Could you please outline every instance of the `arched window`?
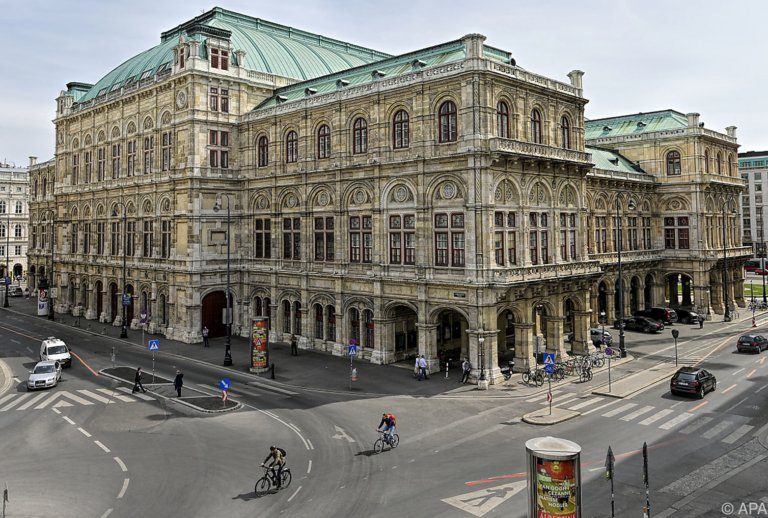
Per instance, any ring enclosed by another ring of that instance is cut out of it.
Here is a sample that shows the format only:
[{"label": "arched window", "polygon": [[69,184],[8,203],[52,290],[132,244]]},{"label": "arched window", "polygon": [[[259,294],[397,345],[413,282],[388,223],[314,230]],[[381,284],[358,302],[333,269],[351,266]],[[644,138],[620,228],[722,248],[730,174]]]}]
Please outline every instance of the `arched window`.
[{"label": "arched window", "polygon": [[331,134],[329,126],[325,125],[321,125],[318,130],[317,135],[317,158],[322,159],[329,158],[331,153]]},{"label": "arched window", "polygon": [[268,165],[268,146],[269,148],[268,138],[265,136],[261,136],[258,140],[257,151],[258,155],[258,159],[257,161],[258,167],[264,167]]},{"label": "arched window", "polygon": [[22,236],[22,227],[20,224],[16,224],[14,228],[14,237],[17,238],[21,238]]},{"label": "arched window", "polygon": [[47,193],[47,178],[43,178],[42,185],[42,196],[45,197],[46,197]]},{"label": "arched window", "polygon": [[293,333],[296,335],[301,335],[302,331],[301,310],[301,303],[297,300],[294,304],[293,310],[294,328]]},{"label": "arched window", "polygon": [[727,166],[727,170],[728,176],[732,176],[732,171],[733,155],[729,154],[728,157]]},{"label": "arched window", "polygon": [[298,158],[298,134],[294,131],[289,131],[286,137],[286,162],[291,163],[297,162]]},{"label": "arched window", "polygon": [[335,307],[329,304],[327,307],[328,318],[327,316],[327,333],[326,340],[331,341],[336,341],[336,324]]},{"label": "arched window", "polygon": [[704,156],[704,170],[705,174],[709,174],[710,170],[709,163],[709,151],[705,149]]},{"label": "arched window", "polygon": [[291,303],[288,299],[283,302],[283,333],[291,333]]},{"label": "arched window", "polygon": [[571,133],[570,122],[567,116],[561,116],[561,123],[560,127],[561,133],[561,146],[566,149],[572,149],[571,144]]},{"label": "arched window", "polygon": [[357,118],[353,124],[353,153],[356,154],[366,153],[367,151],[368,138],[367,127],[367,121],[363,118]]},{"label": "arched window", "polygon": [[5,214],[6,212],[6,202],[4,201],[0,201],[0,214]]},{"label": "arched window", "polygon": [[164,294],[161,294],[159,297],[158,307],[160,315],[160,321],[161,325],[166,325],[168,321],[167,316],[167,309],[166,298]]},{"label": "arched window", "polygon": [[722,155],[719,151],[717,154],[717,174],[722,174]]},{"label": "arched window", "polygon": [[456,141],[457,137],[457,111],[455,103],[451,101],[445,101],[439,108],[439,143]]},{"label": "arched window", "polygon": [[509,138],[510,133],[509,128],[509,109],[507,103],[503,101],[499,101],[497,105],[497,136],[503,138]]},{"label": "arched window", "polygon": [[397,149],[409,148],[409,114],[404,110],[399,110],[394,114],[393,125],[393,147]]},{"label": "arched window", "polygon": [[666,160],[666,172],[668,176],[677,175],[681,175],[681,157],[679,152],[674,150],[667,153]]},{"label": "arched window", "polygon": [[23,205],[21,201],[17,201],[15,207],[15,213],[18,214],[22,214],[23,212]]},{"label": "arched window", "polygon": [[531,113],[530,125],[531,127],[531,141],[535,143],[542,143],[542,121],[541,112],[537,109],[533,109]]},{"label": "arched window", "polygon": [[319,304],[314,304],[315,314],[315,330],[314,337],[317,339],[322,339],[323,337],[324,320],[323,307]]}]

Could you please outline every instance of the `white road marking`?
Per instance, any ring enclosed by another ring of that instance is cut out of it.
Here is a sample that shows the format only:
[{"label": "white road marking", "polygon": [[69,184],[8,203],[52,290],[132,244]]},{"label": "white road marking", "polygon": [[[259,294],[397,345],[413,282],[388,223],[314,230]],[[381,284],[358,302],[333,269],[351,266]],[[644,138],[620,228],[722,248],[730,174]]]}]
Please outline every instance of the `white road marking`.
[{"label": "white road marking", "polygon": [[125,478],[121,489],[117,497],[117,499],[121,499],[124,495],[128,487],[130,478]]},{"label": "white road marking", "polygon": [[28,351],[29,352],[34,354],[34,352],[31,348],[27,346],[26,348]]},{"label": "white road marking", "polygon": [[97,440],[94,440],[94,443],[107,453],[111,453],[111,450],[104,445],[104,444]]},{"label": "white road marking", "polygon": [[746,397],[741,400],[725,410],[726,413],[731,411],[744,402],[749,398],[747,397]]},{"label": "white road marking", "polygon": [[308,461],[307,474],[310,474],[311,472],[312,465],[312,461],[311,459]]},{"label": "white road marking", "polygon": [[596,398],[589,399],[586,401],[569,408],[569,410],[577,410],[591,405],[599,402],[603,400],[605,398],[599,397],[594,397]]},{"label": "white road marking", "polygon": [[87,432],[87,431],[80,427],[78,429],[81,433],[87,437],[91,438],[91,434]]},{"label": "white road marking", "polygon": [[13,379],[16,383],[20,383],[21,381],[18,377],[14,376]]},{"label": "white road marking", "polygon": [[99,388],[96,390],[109,396],[128,403],[135,402],[135,400],[130,397],[119,394],[117,394],[112,390],[104,388]]},{"label": "white road marking", "polygon": [[307,444],[308,442],[309,448],[310,450],[314,450],[314,447],[310,439],[307,439]]},{"label": "white road marking", "polygon": [[40,401],[50,394],[43,392],[36,395],[22,405],[17,408],[17,410],[25,410],[36,403]]},{"label": "white road marking", "polygon": [[42,409],[55,400],[59,398],[66,398],[70,399],[75,402],[84,405],[93,405],[93,402],[87,400],[75,394],[65,391],[61,391],[53,394],[34,409]]},{"label": "white road marking", "polygon": [[1,398],[0,399],[0,406],[7,401],[17,396],[19,394],[15,393],[11,393],[6,395]]},{"label": "white road marking", "polygon": [[131,390],[126,387],[117,387],[117,390],[119,390],[128,394],[130,394],[134,397],[147,401],[153,401],[156,399],[155,398],[148,396],[145,395],[139,392],[133,394]]},{"label": "white road marking", "polygon": [[66,416],[62,416],[63,419],[72,425],[75,425],[76,423],[68,417]]},{"label": "white road marking", "polygon": [[587,471],[592,472],[604,470],[606,469],[602,467],[598,467],[596,468],[592,468]]},{"label": "white road marking", "polygon": [[638,405],[634,403],[628,403],[620,407],[612,410],[601,415],[604,417],[613,417],[630,409]]},{"label": "white road marking", "polygon": [[671,429],[676,426],[693,417],[695,415],[687,412],[682,414],[668,421],[659,427],[661,429],[667,430]]},{"label": "white road marking", "polygon": [[331,436],[331,438],[338,439],[344,439],[348,441],[350,443],[352,443],[357,442],[347,434],[344,429],[340,427],[337,425],[334,426],[336,432],[338,432],[336,434]]},{"label": "white road marking", "polygon": [[765,385],[760,388],[756,390],[756,393],[758,393],[763,390],[763,389],[768,388],[768,384]]},{"label": "white road marking", "polygon": [[[524,400],[527,402],[536,402],[540,400],[546,399],[547,395],[546,393]],[[552,391],[552,395],[561,393],[563,391],[560,389],[556,389]]]},{"label": "white road marking", "polygon": [[81,389],[76,391],[101,403],[108,404],[113,403],[112,400],[101,396],[89,390]]},{"label": "white road marking", "polygon": [[18,345],[20,345],[20,342],[12,338],[9,339],[14,343]]},{"label": "white road marking", "polygon": [[291,497],[288,498],[287,502],[289,502],[298,494],[302,487],[303,486],[299,486],[291,496]]},{"label": "white road marking", "polygon": [[8,411],[9,410],[16,406],[24,400],[31,396],[32,395],[28,393],[20,394],[20,397],[17,398],[12,401],[7,405],[4,407],[0,409],[0,412]]},{"label": "white road marking", "polygon": [[674,412],[673,410],[669,409],[663,409],[655,414],[645,419],[638,424],[643,425],[649,425],[662,418]]},{"label": "white road marking", "polygon": [[[556,395],[558,399],[564,398],[563,399],[570,401],[568,400],[574,399],[578,397],[577,393],[564,392],[556,394],[553,391],[553,403]],[[548,401],[544,400],[540,401],[539,400],[539,404],[544,405],[549,405]],[[544,397],[546,398],[546,393]]]},{"label": "white road marking", "polygon": [[56,408],[54,408],[56,407],[52,408],[52,411],[57,414],[60,414],[60,411]]},{"label": "white road marking", "polygon": [[630,421],[648,412],[652,411],[656,407],[652,406],[645,406],[621,418],[621,420],[626,421]]},{"label": "white road marking", "polygon": [[609,402],[602,405],[594,408],[585,412],[582,412],[582,416],[590,414],[601,410],[609,406],[613,405],[622,400],[618,399],[614,399],[610,401]]},{"label": "white road marking", "polygon": [[711,439],[718,435],[722,432],[726,430],[727,428],[731,427],[733,423],[729,421],[722,421],[706,432],[702,434],[702,438]]},{"label": "white road marking", "polygon": [[745,370],[745,368],[742,368],[732,373],[733,377],[734,376]]},{"label": "white road marking", "polygon": [[295,424],[291,423],[289,423],[289,426],[293,427],[296,431],[300,432],[301,431]]},{"label": "white road marking", "polygon": [[107,510],[101,517],[102,518],[106,518],[112,513],[113,509],[111,508]]},{"label": "white road marking", "polygon": [[57,408],[64,407],[72,407],[73,405],[67,401],[61,400],[57,402],[52,406],[52,409],[58,413]]},{"label": "white road marking", "polygon": [[442,501],[477,517],[481,517],[488,513],[501,504],[516,494],[525,489],[528,481],[522,480],[476,491],[448,498],[442,499]]},{"label": "white road marking", "polygon": [[559,406],[571,403],[576,400],[580,398],[579,397],[578,395],[575,396],[556,403],[553,397],[553,407],[559,407]]},{"label": "white road marking", "polygon": [[281,419],[274,414],[268,411],[257,408],[249,405],[244,405],[256,410],[265,414],[271,417],[279,422],[289,428],[297,434],[304,444],[307,450],[313,449],[307,441],[300,432],[296,431],[296,429],[292,427],[286,422]]},{"label": "white road marking", "polygon": [[123,472],[127,472],[128,471],[126,466],[122,460],[118,457],[114,457],[114,459],[118,464]]},{"label": "white road marking", "polygon": [[689,434],[697,430],[714,419],[711,417],[702,417],[681,430],[680,429],[680,433],[685,434]]},{"label": "white road marking", "polygon": [[743,425],[723,439],[722,442],[729,444],[732,444],[753,428],[753,426],[747,425]]}]

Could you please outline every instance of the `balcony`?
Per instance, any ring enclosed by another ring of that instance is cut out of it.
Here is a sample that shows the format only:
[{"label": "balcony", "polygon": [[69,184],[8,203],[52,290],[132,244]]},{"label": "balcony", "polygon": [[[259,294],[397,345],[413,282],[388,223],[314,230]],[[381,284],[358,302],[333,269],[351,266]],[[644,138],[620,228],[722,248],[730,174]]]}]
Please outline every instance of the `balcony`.
[{"label": "balcony", "polygon": [[507,153],[532,158],[541,158],[556,161],[562,161],[582,164],[585,165],[591,165],[591,155],[588,153],[540,144],[496,137],[489,139],[490,151],[495,152]]},{"label": "balcony", "polygon": [[501,284],[553,279],[571,279],[575,277],[597,275],[601,274],[601,269],[598,261],[591,260],[589,261],[584,261],[557,263],[508,268],[493,270],[493,282]]}]

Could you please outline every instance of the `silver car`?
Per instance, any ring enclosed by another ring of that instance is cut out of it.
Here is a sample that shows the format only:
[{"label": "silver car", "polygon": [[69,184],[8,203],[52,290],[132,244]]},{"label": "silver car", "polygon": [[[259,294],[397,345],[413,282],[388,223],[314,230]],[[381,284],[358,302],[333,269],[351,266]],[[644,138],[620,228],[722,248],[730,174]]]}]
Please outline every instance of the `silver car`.
[{"label": "silver car", "polygon": [[28,390],[40,389],[54,387],[61,379],[62,372],[61,365],[58,361],[46,360],[37,363],[30,373],[27,383]]}]

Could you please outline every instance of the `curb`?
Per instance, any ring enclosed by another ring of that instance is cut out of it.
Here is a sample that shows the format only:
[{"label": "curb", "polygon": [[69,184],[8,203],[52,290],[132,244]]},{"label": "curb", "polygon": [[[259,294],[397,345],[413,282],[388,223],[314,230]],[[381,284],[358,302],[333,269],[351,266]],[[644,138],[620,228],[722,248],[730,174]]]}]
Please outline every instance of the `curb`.
[{"label": "curb", "polygon": [[[181,404],[203,413],[207,413],[211,414],[222,413],[238,410],[243,407],[243,404],[234,400],[230,400],[237,402],[236,406],[229,408],[217,410],[211,410],[200,407],[178,398],[171,398],[150,390],[146,390],[155,396],[171,402]],[[101,369],[98,374],[126,384],[130,385],[130,382],[108,373],[104,372],[104,369]],[[209,394],[188,388],[187,390],[190,390],[204,395],[202,396],[209,396]],[[147,384],[151,390],[151,385],[169,385],[167,384]]]},{"label": "curb", "polygon": [[4,382],[0,386],[0,394],[3,394],[8,391],[12,387],[13,383],[13,374],[11,370],[6,363],[0,358],[0,373],[2,376],[0,379]]},{"label": "curb", "polygon": [[[552,415],[548,415],[548,410],[545,408],[523,415],[522,421],[528,424],[543,426],[547,426],[561,423],[575,418],[581,415],[580,412],[556,408]],[[540,414],[545,413],[545,415]]]},{"label": "curb", "polygon": [[[661,381],[670,376],[670,372],[675,370],[669,371],[669,367],[664,367],[665,372],[641,383],[641,385],[632,387],[632,390],[626,390],[618,392],[608,392],[606,384],[600,386],[591,391],[592,394],[622,399],[634,394]],[[645,370],[623,379],[620,381],[625,381],[641,375],[645,373]]]}]

